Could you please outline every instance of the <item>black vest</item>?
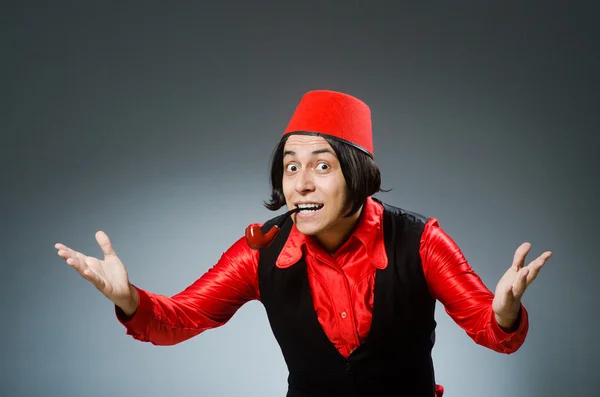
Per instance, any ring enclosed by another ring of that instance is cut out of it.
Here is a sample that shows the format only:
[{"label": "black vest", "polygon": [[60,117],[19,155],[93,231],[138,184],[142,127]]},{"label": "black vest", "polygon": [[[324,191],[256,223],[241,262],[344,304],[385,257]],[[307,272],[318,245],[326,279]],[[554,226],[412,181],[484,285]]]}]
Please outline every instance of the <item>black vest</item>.
[{"label": "black vest", "polygon": [[[305,258],[283,270],[274,264],[286,241],[293,222],[289,219],[271,245],[260,252],[259,271],[260,295],[275,337],[280,346],[289,371],[287,397],[399,396],[432,397],[436,393],[431,351],[435,341],[434,300],[429,292],[423,272],[419,253],[420,239],[427,219],[421,215],[383,204],[384,241],[389,264],[385,269],[376,271],[372,322],[369,334],[365,342],[346,359],[338,351],[325,334],[316,316],[309,286]],[[264,233],[281,217],[265,222]]]}]

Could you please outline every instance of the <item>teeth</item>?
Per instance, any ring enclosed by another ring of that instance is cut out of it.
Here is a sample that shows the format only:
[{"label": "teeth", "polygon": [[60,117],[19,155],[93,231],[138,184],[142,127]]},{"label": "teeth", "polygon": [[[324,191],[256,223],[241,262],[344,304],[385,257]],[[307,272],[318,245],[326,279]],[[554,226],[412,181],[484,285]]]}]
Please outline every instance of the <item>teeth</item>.
[{"label": "teeth", "polygon": [[299,204],[297,205],[299,208],[306,209],[318,209],[323,206],[320,204]]},{"label": "teeth", "polygon": [[301,209],[302,210],[298,212],[304,213],[308,213],[315,212],[321,209],[323,206],[322,204],[310,203],[306,203],[304,204],[297,204],[297,207]]}]

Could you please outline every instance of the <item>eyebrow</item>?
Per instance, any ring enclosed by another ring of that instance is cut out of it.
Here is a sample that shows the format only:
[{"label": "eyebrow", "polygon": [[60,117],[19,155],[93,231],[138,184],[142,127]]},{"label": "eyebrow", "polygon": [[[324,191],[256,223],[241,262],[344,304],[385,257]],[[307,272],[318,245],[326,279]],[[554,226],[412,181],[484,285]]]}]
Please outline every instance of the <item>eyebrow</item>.
[{"label": "eyebrow", "polygon": [[[335,153],[330,149],[326,148],[322,149],[320,149],[316,150],[311,153],[312,155],[316,155],[324,153],[328,153],[334,155],[335,157]],[[295,154],[296,156],[296,152],[288,150],[286,151],[284,151],[284,157],[288,155],[294,156]]]}]

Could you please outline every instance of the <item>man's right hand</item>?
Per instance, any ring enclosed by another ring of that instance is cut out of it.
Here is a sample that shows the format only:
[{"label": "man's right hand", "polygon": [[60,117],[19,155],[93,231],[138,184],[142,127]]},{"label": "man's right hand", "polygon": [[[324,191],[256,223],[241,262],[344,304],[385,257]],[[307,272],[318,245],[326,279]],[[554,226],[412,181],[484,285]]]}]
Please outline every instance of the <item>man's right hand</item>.
[{"label": "man's right hand", "polygon": [[59,243],[55,245],[59,256],[65,259],[67,264],[74,268],[85,279],[91,283],[104,295],[116,305],[121,308],[126,315],[130,316],[135,313],[138,305],[138,297],[136,289],[129,282],[128,275],[124,265],[117,256],[107,235],[104,232],[100,231],[95,234],[96,239],[104,254],[104,260],[100,260],[96,258],[85,255]]}]

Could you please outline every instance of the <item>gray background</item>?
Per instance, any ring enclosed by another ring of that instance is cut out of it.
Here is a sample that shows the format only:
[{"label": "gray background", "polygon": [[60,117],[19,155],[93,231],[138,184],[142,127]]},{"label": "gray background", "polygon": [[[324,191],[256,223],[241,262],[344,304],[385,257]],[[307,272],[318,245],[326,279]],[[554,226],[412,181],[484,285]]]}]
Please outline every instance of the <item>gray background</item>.
[{"label": "gray background", "polygon": [[168,296],[181,290],[210,268],[251,222],[262,222],[273,215],[260,205],[268,196],[268,159],[302,94],[310,89],[339,89],[364,99],[372,108],[376,158],[390,193],[377,195],[386,202],[438,218],[491,290],[511,262],[514,251],[523,240],[533,243],[532,257],[549,248],[555,254],[523,298],[532,322],[526,344],[514,355],[501,355],[474,344],[438,306],[439,333],[434,355],[438,382],[446,386],[446,396],[595,396],[599,361],[597,232],[599,180],[597,13],[591,2],[557,6],[549,4],[443,5],[430,3],[335,1],[309,2],[223,2],[219,5],[187,2],[76,2],[6,3],[2,11],[1,162],[2,328],[0,395],[5,396],[235,396],[284,396],[287,372],[260,302],[247,303],[227,325],[173,347],[157,347],[130,339],[115,318],[112,305],[55,255],[54,243],[62,242],[90,255],[102,255],[93,233],[106,230],[136,285]]}]

